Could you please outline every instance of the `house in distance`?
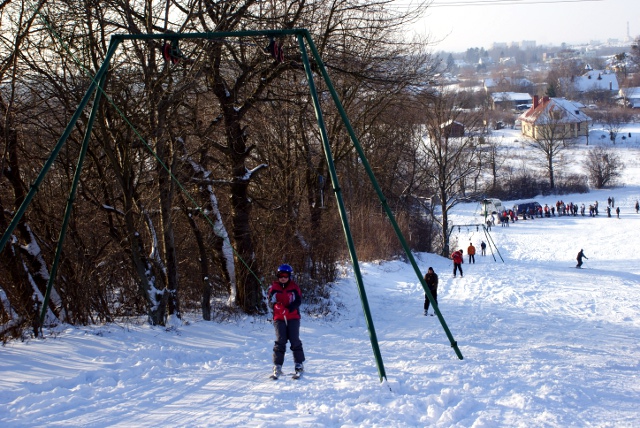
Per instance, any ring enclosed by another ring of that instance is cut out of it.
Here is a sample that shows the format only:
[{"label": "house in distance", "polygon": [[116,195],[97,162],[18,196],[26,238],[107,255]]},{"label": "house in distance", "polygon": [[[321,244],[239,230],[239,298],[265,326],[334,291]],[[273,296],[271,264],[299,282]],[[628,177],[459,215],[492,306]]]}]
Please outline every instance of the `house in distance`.
[{"label": "house in distance", "polygon": [[531,107],[517,118],[521,121],[521,131],[523,135],[537,140],[542,139],[568,139],[583,136],[588,136],[588,129],[591,118],[582,111],[583,105],[577,102],[567,100],[563,98],[552,98],[544,96],[541,100],[537,95],[533,97],[533,103]]}]

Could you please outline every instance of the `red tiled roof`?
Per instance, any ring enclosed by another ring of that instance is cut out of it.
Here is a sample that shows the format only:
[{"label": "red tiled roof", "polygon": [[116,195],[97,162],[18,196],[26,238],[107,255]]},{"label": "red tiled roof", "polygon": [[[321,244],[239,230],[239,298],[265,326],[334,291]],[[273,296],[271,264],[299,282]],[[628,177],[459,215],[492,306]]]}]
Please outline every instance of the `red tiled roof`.
[{"label": "red tiled roof", "polygon": [[559,111],[561,114],[559,121],[569,123],[578,123],[592,120],[591,118],[581,111],[576,104],[563,98],[554,98],[544,97],[536,104],[534,99],[534,104],[531,108],[520,115],[518,119],[524,122],[535,124],[542,124],[550,119],[550,112],[555,112]]}]

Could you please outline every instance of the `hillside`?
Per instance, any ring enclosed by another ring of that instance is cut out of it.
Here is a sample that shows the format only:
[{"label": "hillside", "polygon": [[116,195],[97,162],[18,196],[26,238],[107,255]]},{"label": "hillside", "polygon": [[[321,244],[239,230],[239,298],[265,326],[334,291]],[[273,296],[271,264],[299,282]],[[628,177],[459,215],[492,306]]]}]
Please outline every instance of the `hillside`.
[{"label": "hillside", "polygon": [[[341,279],[330,288],[335,314],[328,319],[303,317],[301,335],[307,359],[303,379],[269,381],[274,330],[266,318],[246,317],[222,324],[196,320],[168,331],[139,322],[86,327],[63,326],[43,339],[9,343],[0,350],[0,425],[5,426],[73,426],[94,427],[117,426],[388,427],[631,427],[640,425],[640,257],[635,249],[640,239],[640,216],[632,207],[640,195],[640,175],[634,145],[619,148],[627,163],[623,187],[561,197],[565,202],[601,204],[601,214],[596,217],[558,217],[515,222],[508,228],[494,227],[491,234],[501,257],[477,256],[475,265],[463,264],[464,278],[452,278],[450,260],[431,254],[416,254],[422,269],[432,266],[440,276],[439,307],[465,359],[457,359],[436,317],[422,315],[424,294],[409,264],[397,261],[362,264],[365,285],[388,379],[380,383],[351,268],[345,265]],[[453,222],[464,224],[477,222],[475,202],[457,206]],[[463,227],[454,237],[463,249],[472,241],[478,247],[483,234]],[[621,219],[601,215],[610,195],[621,208]],[[583,248],[587,258],[584,269],[575,269],[575,255]],[[539,203],[555,203],[557,197],[535,198]],[[291,353],[287,350],[286,369],[292,371]]]}]

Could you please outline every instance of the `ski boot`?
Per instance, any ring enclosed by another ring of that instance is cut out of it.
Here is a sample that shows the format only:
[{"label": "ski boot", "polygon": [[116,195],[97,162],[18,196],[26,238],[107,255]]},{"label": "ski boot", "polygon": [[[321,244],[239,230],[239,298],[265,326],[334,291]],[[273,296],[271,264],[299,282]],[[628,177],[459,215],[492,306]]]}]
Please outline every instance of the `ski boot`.
[{"label": "ski boot", "polygon": [[271,376],[272,379],[278,379],[282,374],[282,366],[280,365],[274,365],[273,369],[273,373]]}]

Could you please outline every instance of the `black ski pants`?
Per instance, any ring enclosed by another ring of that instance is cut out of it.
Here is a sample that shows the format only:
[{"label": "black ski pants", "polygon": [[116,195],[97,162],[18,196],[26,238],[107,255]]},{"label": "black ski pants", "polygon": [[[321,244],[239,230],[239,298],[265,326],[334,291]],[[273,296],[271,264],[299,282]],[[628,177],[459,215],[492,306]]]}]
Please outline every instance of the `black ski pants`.
[{"label": "black ski pants", "polygon": [[[430,305],[430,301],[425,292],[425,296],[424,309],[426,311],[429,309]],[[437,288],[436,290],[430,289],[432,296],[437,306]]]},{"label": "black ski pants", "polygon": [[461,263],[454,263],[453,266],[453,275],[456,276],[456,271],[459,270],[461,276],[463,275],[462,266],[461,268]]},{"label": "black ski pants", "polygon": [[273,361],[274,365],[283,365],[286,349],[287,340],[290,342],[290,348],[293,353],[294,363],[301,363],[305,361],[302,343],[299,337],[300,321],[299,319],[286,321],[275,320],[274,323],[276,338],[273,350]]}]

